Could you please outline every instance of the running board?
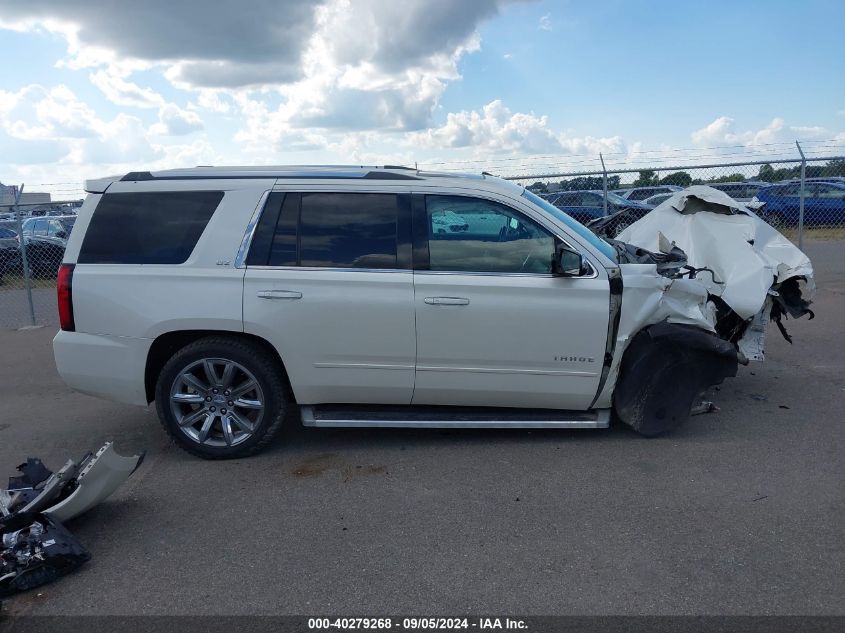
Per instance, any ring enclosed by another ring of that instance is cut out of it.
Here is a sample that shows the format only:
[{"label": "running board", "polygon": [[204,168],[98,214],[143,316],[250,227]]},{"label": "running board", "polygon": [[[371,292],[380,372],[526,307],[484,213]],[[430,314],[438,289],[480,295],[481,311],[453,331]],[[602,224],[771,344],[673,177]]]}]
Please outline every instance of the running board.
[{"label": "running board", "polygon": [[397,406],[351,405],[321,405],[301,407],[302,424],[307,427],[388,427],[411,428],[608,428],[610,419],[610,409],[579,411],[485,407]]}]

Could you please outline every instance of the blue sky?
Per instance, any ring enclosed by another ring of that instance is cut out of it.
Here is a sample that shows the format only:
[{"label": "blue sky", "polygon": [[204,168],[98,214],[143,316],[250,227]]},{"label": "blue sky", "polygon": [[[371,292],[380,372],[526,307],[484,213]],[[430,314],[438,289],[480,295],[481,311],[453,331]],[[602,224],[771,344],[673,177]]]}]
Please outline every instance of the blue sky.
[{"label": "blue sky", "polygon": [[199,164],[408,163],[509,173],[596,167],[600,151],[612,165],[637,166],[683,156],[685,160],[790,155],[796,138],[815,155],[845,154],[845,3],[837,0],[710,2],[454,0],[324,0],[242,0],[209,12],[200,0],[97,3],[90,0],[0,0],[0,58],[5,59],[0,95],[0,182],[63,183],[55,192],[61,194],[88,177],[134,169],[154,169]]}]

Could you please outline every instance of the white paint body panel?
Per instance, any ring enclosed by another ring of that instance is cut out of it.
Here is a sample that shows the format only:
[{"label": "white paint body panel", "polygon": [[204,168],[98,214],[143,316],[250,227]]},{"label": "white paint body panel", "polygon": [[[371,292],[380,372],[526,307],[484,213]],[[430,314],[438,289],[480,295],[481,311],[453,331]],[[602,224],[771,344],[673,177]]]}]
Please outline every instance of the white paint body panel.
[{"label": "white paint body panel", "polygon": [[[586,409],[595,396],[600,376],[607,332],[609,288],[607,278],[569,279],[549,276],[434,273],[421,272],[414,275],[417,334],[417,373],[413,404]],[[466,297],[468,305],[432,305],[425,302],[426,297]]]},{"label": "white paint body panel", "polygon": [[[409,404],[412,397],[416,348],[413,305],[413,280],[411,271],[368,271],[310,268],[251,268],[247,270],[244,282],[244,329],[271,342],[284,360],[297,401],[301,404],[333,402],[394,404]],[[303,294],[299,299],[262,299],[257,294],[266,290],[289,291]]]},{"label": "white paint body panel", "polygon": [[120,402],[142,406],[147,404],[144,379],[145,365],[152,339],[119,337],[72,332],[59,331],[53,341],[54,358],[58,372],[68,386],[82,393]]}]

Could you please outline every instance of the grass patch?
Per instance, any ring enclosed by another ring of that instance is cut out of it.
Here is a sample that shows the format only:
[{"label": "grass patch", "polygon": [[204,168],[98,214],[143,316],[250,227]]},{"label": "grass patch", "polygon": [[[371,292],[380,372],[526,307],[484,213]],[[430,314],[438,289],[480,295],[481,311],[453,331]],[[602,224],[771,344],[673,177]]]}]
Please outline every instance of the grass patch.
[{"label": "grass patch", "polygon": [[[814,227],[804,229],[804,239],[825,240],[845,240],[845,227]],[[788,227],[780,230],[782,234],[792,241],[797,243],[798,237],[798,231],[797,227]]]}]

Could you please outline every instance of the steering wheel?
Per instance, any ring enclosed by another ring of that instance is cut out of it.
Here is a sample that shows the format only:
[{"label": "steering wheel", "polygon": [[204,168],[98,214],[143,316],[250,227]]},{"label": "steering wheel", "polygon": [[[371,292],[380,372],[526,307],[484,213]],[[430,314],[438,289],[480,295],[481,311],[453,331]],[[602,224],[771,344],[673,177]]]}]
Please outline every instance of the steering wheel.
[{"label": "steering wheel", "polygon": [[521,268],[521,272],[533,272],[526,269],[529,263],[534,259],[536,255],[541,254],[539,249],[535,248],[535,249],[530,250],[523,262]]}]

